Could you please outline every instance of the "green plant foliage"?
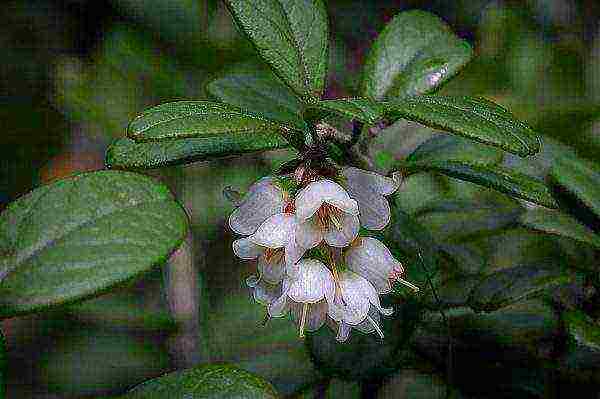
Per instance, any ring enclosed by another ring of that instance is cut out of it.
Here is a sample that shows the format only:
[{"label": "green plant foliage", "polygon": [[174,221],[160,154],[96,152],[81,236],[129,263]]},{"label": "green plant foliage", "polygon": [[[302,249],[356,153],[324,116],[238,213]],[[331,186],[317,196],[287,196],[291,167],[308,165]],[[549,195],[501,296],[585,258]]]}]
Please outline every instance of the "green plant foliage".
[{"label": "green plant foliage", "polygon": [[412,161],[402,162],[398,168],[408,175],[422,171],[433,171],[441,173],[451,177],[471,182],[494,189],[513,197],[519,198],[551,208],[557,208],[556,202],[552,196],[549,189],[543,182],[539,180],[516,171],[498,166],[487,166],[482,164],[448,160],[428,160],[426,161]]},{"label": "green plant foliage", "polygon": [[291,123],[300,130],[306,129],[306,124],[302,118],[302,105],[299,100],[281,80],[270,71],[251,66],[246,64],[242,64],[232,69],[209,83],[206,87],[208,94],[222,102],[236,106],[255,114],[263,115],[267,118],[287,124]]},{"label": "green plant foliage", "polygon": [[166,397],[176,399],[223,399],[227,398],[254,399],[274,399],[278,397],[276,391],[270,384],[259,377],[235,366],[226,364],[212,364],[167,374],[139,385],[121,398],[124,399],[161,399]]},{"label": "green plant foliage", "polygon": [[5,399],[5,389],[6,357],[6,345],[4,336],[0,328],[0,399]]},{"label": "green plant foliage", "polygon": [[258,152],[289,147],[288,142],[278,134],[276,129],[272,129],[269,133],[245,133],[225,134],[214,137],[189,138],[163,141],[137,142],[128,138],[122,138],[113,142],[107,150],[105,163],[108,168],[125,169],[150,169],[201,161],[253,152]]},{"label": "green plant foliage", "polygon": [[580,223],[575,219],[568,215],[557,211],[538,208],[529,210],[521,216],[520,221],[525,227],[547,233],[566,237],[600,248],[600,237],[584,225]]},{"label": "green plant foliage", "polygon": [[600,380],[600,375],[597,370],[600,364],[600,329],[596,321],[581,310],[570,310],[563,313],[562,317],[564,322],[567,336],[567,349],[559,359],[559,371],[570,379],[580,383],[583,382],[593,382],[597,384]]},{"label": "green plant foliage", "polygon": [[600,216],[600,172],[598,168],[590,162],[574,156],[564,156],[556,159],[550,173],[553,178],[561,185],[574,194],[587,206],[592,209],[595,214]]},{"label": "green plant foliage", "polygon": [[127,172],[101,171],[79,175],[40,187],[12,203],[0,216],[0,251],[3,255],[0,268],[3,278],[0,284],[0,317],[10,317],[93,296],[113,286],[126,281],[165,261],[170,253],[179,245],[187,230],[187,216],[165,186],[144,176]]},{"label": "green plant foliage", "polygon": [[473,52],[469,44],[457,37],[439,17],[423,11],[414,10],[400,13],[389,22],[376,40],[366,60],[361,92],[363,96],[379,99],[391,99],[428,93],[437,89],[456,74],[472,58]]},{"label": "green plant foliage", "polygon": [[540,139],[530,127],[517,119],[508,111],[499,105],[482,98],[423,95],[403,98],[385,103],[386,116],[393,120],[402,118],[415,121],[434,128],[451,132],[486,144],[493,145],[521,156],[533,155],[540,151],[541,144]]},{"label": "green plant foliage", "polygon": [[456,161],[487,166],[498,165],[503,159],[503,151],[491,146],[478,143],[460,136],[441,134],[436,134],[428,140],[419,145],[406,159],[406,163],[417,164],[425,164],[429,162]]},{"label": "green plant foliage", "polygon": [[347,99],[324,100],[320,101],[315,107],[316,107],[325,113],[334,113],[347,118],[356,120],[370,125],[374,124],[383,118],[385,110],[383,104],[366,98],[345,98]]},{"label": "green plant foliage", "polygon": [[252,42],[264,60],[270,64],[276,74],[295,92],[306,102],[312,102],[320,98],[324,87],[327,64],[328,44],[328,24],[326,10],[322,0],[295,1],[291,0],[226,0],[225,2],[237,23]]}]

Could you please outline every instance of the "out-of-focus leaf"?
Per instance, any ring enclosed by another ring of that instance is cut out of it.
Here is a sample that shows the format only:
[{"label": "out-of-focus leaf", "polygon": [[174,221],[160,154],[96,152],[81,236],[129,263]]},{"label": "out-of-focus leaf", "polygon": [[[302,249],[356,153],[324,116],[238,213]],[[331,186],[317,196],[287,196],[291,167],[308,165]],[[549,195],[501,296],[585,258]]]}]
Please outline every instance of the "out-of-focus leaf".
[{"label": "out-of-focus leaf", "polygon": [[241,65],[226,73],[209,83],[206,88],[210,95],[225,103],[233,105],[255,114],[264,115],[268,118],[287,124],[291,123],[301,130],[305,129],[306,125],[302,118],[302,105],[299,100],[272,72],[247,65]]},{"label": "out-of-focus leaf", "polygon": [[179,101],[159,105],[146,110],[129,124],[127,131],[128,136],[137,141],[157,141],[169,139],[178,139],[200,137],[208,138],[228,134],[259,133],[270,133],[283,129],[289,129],[263,116],[255,115],[226,104],[207,101]]},{"label": "out-of-focus leaf", "polygon": [[513,170],[507,169],[499,166],[485,165],[460,161],[446,160],[427,160],[422,162],[403,162],[399,164],[399,168],[406,174],[416,173],[420,171],[434,171],[442,173],[451,177],[471,182],[494,189],[505,194],[539,204],[546,207],[553,208],[557,207],[556,202],[552,196],[549,189],[542,181]]},{"label": "out-of-focus leaf", "polygon": [[577,220],[566,214],[557,211],[538,208],[527,210],[520,218],[520,222],[526,227],[547,233],[567,237],[600,248],[600,237],[584,225],[579,223]]},{"label": "out-of-focus leaf", "polygon": [[332,112],[350,119],[354,119],[363,123],[372,125],[381,119],[384,115],[385,108],[382,104],[372,100],[364,98],[344,98],[346,99],[323,100],[314,106],[325,113]]},{"label": "out-of-focus leaf", "polygon": [[471,293],[468,300],[469,306],[477,311],[492,311],[520,301],[534,297],[539,295],[549,288],[558,285],[568,283],[572,281],[572,277],[564,271],[557,268],[546,268],[538,266],[519,266],[498,271],[484,277]]},{"label": "out-of-focus leaf", "polygon": [[590,162],[574,156],[570,157],[563,157],[556,159],[550,173],[553,178],[560,184],[576,195],[587,206],[596,213],[600,217],[600,173],[597,167]]},{"label": "out-of-focus leaf", "polygon": [[353,399],[357,399],[361,398],[360,391],[360,385],[356,382],[352,382],[340,380],[333,378],[330,382],[325,395],[325,399],[335,399],[342,398]]},{"label": "out-of-focus leaf", "polygon": [[110,287],[131,279],[165,261],[170,253],[180,244],[187,230],[187,215],[165,186],[147,177],[127,172],[101,171],[83,174],[40,187],[12,203],[0,216],[0,252],[4,255],[0,262],[0,271],[4,277],[0,284],[0,317],[9,317],[97,295]]},{"label": "out-of-focus leaf", "polygon": [[328,24],[326,10],[322,0],[306,0],[302,1],[282,0],[225,0],[227,5],[237,23],[243,30],[254,45],[263,59],[269,63],[277,75],[305,101],[310,102],[320,98],[323,91],[328,58]]},{"label": "out-of-focus leaf", "polygon": [[372,48],[366,59],[361,94],[365,96],[380,99],[388,99],[428,93],[438,88],[463,68],[473,55],[473,51],[467,42],[458,38],[440,18],[427,12],[414,10],[400,13],[389,22],[374,43]]},{"label": "out-of-focus leaf", "polygon": [[5,380],[6,358],[6,345],[4,336],[0,328],[0,398],[5,399],[5,387],[6,383]]},{"label": "out-of-focus leaf", "polygon": [[580,382],[586,382],[593,381],[597,384],[600,379],[600,373],[598,372],[600,365],[600,328],[596,322],[580,310],[571,310],[563,313],[562,315],[566,330],[567,336],[567,349],[559,359],[559,370],[573,380]]},{"label": "out-of-focus leaf", "polygon": [[449,255],[455,263],[456,271],[460,273],[468,274],[479,273],[483,272],[487,265],[487,253],[481,248],[474,245],[448,244],[440,244],[440,249]]},{"label": "out-of-focus leaf", "polygon": [[393,120],[401,118],[416,121],[425,125],[457,134],[482,143],[499,147],[509,152],[522,156],[533,155],[540,151],[541,141],[534,131],[523,122],[515,118],[509,111],[497,104],[482,98],[423,95],[403,98],[385,103],[386,115]]},{"label": "out-of-focus leaf", "polygon": [[480,144],[459,136],[440,134],[435,136],[418,146],[405,160],[409,163],[422,163],[448,161],[456,161],[489,166],[499,164],[503,158],[503,152],[495,147]]},{"label": "out-of-focus leaf", "polygon": [[377,392],[377,399],[405,398],[418,399],[459,399],[464,397],[458,391],[453,388],[448,387],[444,379],[433,371],[427,371],[411,368],[407,368],[401,370],[395,375],[384,383]]},{"label": "out-of-focus leaf", "polygon": [[185,370],[173,372],[141,384],[131,390],[128,394],[124,395],[121,399],[161,399],[165,398],[180,399],[215,399],[236,398],[259,399],[274,399],[278,397],[277,393],[270,383],[255,375],[235,366],[226,364],[200,366]]},{"label": "out-of-focus leaf", "polygon": [[113,142],[107,150],[105,163],[108,168],[125,169],[150,169],[173,165],[185,164],[245,153],[265,151],[288,147],[288,143],[274,128],[271,132],[261,133],[250,132],[246,133],[224,134],[213,137],[190,138],[162,141],[138,142],[128,138],[122,138]]}]

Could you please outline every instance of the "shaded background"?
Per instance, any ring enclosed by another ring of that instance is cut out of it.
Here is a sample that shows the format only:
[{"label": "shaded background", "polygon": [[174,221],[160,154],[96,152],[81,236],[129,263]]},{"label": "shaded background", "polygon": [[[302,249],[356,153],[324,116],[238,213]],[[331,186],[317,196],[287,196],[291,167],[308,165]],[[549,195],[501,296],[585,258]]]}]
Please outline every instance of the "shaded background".
[{"label": "shaded background", "polygon": [[[49,1],[5,1],[0,14],[0,47],[4,56],[0,68],[0,153],[0,208],[37,185],[81,171],[102,169],[105,149],[112,140],[123,136],[127,122],[148,106],[171,100],[205,98],[204,84],[226,67],[239,63],[260,63],[250,45],[239,36],[221,2],[193,0],[95,0]],[[165,181],[175,191],[191,216],[194,237],[190,244],[196,253],[194,269],[181,269],[181,322],[168,314],[167,290],[161,269],[148,275],[145,279],[106,296],[46,314],[3,321],[9,349],[9,398],[67,398],[119,393],[130,386],[174,368],[185,367],[207,359],[237,361],[244,367],[263,374],[285,395],[321,378],[312,366],[299,340],[295,339],[292,324],[281,319],[261,328],[262,309],[251,302],[243,283],[252,267],[234,260],[230,248],[232,238],[224,225],[231,206],[221,195],[226,185],[243,188],[294,154],[282,151],[256,156],[249,156],[147,172]],[[600,3],[594,0],[452,1],[330,1],[330,60],[328,98],[355,95],[364,57],[378,31],[400,10],[419,8],[433,12],[449,23],[458,35],[471,41],[477,56],[462,73],[441,90],[446,94],[484,95],[509,108],[547,138],[573,147],[579,155],[597,161],[600,148]],[[397,154],[405,154],[415,142],[396,142]],[[197,313],[197,301],[184,296],[185,289],[194,289],[202,305]],[[599,229],[598,221],[584,214],[580,217],[592,228]],[[186,311],[194,323],[185,323]]]}]

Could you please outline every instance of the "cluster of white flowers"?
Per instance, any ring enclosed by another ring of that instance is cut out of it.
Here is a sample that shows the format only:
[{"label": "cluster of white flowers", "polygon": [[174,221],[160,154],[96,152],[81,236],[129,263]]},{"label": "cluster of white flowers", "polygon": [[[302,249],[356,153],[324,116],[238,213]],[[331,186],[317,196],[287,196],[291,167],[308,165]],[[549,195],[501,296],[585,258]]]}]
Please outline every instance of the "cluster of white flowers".
[{"label": "cluster of white flowers", "polygon": [[[382,230],[390,222],[390,207],[385,197],[397,190],[399,184],[390,178],[352,167],[343,168],[335,177],[329,178],[300,166],[293,175],[281,177],[265,177],[251,186],[243,201],[230,216],[229,225],[234,232],[244,236],[233,243],[233,251],[240,259],[258,259],[258,275],[247,278],[247,283],[254,291],[255,301],[266,305],[269,317],[281,317],[289,313],[298,326],[300,337],[307,331],[315,331],[326,323],[336,332],[338,341],[346,341],[352,328],[368,333],[376,332],[383,338],[379,314],[390,315],[394,309],[381,307],[379,294],[390,293],[392,281],[398,281],[417,291],[417,287],[402,278],[404,271],[401,263],[394,259],[388,248],[377,239],[359,236],[360,226],[372,230]],[[284,182],[293,182],[294,189]],[[310,257],[311,252],[321,256]]]}]

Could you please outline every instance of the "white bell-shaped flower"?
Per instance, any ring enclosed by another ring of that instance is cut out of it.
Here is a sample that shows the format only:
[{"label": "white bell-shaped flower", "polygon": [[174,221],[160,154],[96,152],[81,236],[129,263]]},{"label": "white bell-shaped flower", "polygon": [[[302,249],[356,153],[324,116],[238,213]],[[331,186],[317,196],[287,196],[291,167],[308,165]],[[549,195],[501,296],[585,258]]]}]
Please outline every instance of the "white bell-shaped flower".
[{"label": "white bell-shaped flower", "polygon": [[272,284],[278,284],[283,280],[286,272],[286,268],[293,266],[302,256],[306,250],[296,244],[295,233],[297,226],[297,222],[295,216],[289,213],[280,213],[270,217],[259,226],[255,233],[248,237],[236,240],[233,244],[233,250],[236,255],[242,259],[254,259],[258,258],[258,267],[260,278]]},{"label": "white bell-shaped flower", "polygon": [[379,324],[379,313],[389,316],[393,313],[393,308],[382,308],[377,291],[369,281],[352,271],[347,270],[342,272],[338,273],[338,289],[335,296],[334,302],[334,306],[329,308],[334,311],[329,313],[330,318],[338,323],[338,331],[336,339],[342,342],[348,338],[351,327],[367,333],[376,331],[382,339],[384,335]]},{"label": "white bell-shaped flower", "polygon": [[373,172],[363,170],[353,167],[347,167],[341,172],[346,180],[346,187],[351,198],[355,199],[358,203],[360,214],[360,224],[367,229],[374,230],[382,230],[390,222],[390,206],[385,196],[390,195],[398,189],[399,185],[395,180],[378,174]]},{"label": "white bell-shaped flower", "polygon": [[312,259],[303,259],[293,267],[294,271],[282,282],[282,295],[269,305],[269,314],[273,317],[281,317],[290,312],[293,320],[298,324],[300,337],[304,336],[304,331],[317,331],[325,322],[328,314],[338,314],[329,307],[333,306],[335,287],[333,276],[329,269],[320,261]]},{"label": "white bell-shaped flower", "polygon": [[295,206],[296,216],[299,222],[296,234],[297,243],[304,248],[311,248],[317,246],[323,239],[329,245],[335,247],[345,247],[357,237],[360,226],[358,204],[339,184],[327,179],[323,179],[311,183],[298,193],[295,200]]},{"label": "white bell-shaped flower", "polygon": [[264,221],[271,216],[283,212],[285,207],[285,194],[272,177],[264,177],[255,183],[250,187],[241,204],[232,213],[229,218],[229,225],[232,230],[238,234],[247,236],[253,234]]}]

